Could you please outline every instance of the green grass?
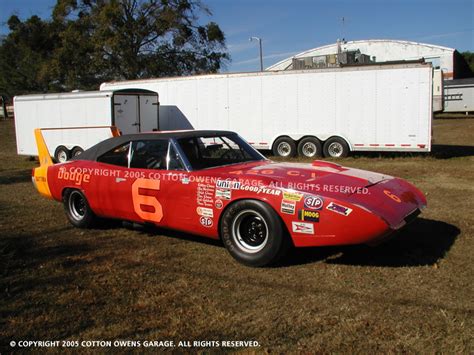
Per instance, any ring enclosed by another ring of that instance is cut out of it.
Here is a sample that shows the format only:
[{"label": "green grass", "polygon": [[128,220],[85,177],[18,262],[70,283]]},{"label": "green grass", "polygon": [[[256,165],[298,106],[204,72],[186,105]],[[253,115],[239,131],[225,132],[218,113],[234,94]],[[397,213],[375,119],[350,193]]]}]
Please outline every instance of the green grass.
[{"label": "green grass", "polygon": [[220,243],[182,234],[157,230],[127,228],[113,225],[94,230],[78,230],[69,225],[59,203],[41,198],[31,184],[30,173],[36,163],[16,155],[13,122],[0,120],[0,347],[0,353],[12,351],[8,344],[11,340],[113,340],[117,339],[158,340],[258,340],[261,351],[284,352],[290,351],[378,353],[395,352],[426,353],[472,353],[474,349],[474,279],[474,121],[462,119],[434,120],[435,145],[433,154],[373,154],[359,155],[341,160],[341,164],[382,172],[407,179],[417,185],[427,196],[429,205],[420,218],[386,244],[373,248],[362,246],[302,249],[293,251],[281,266],[254,270],[236,263]]}]

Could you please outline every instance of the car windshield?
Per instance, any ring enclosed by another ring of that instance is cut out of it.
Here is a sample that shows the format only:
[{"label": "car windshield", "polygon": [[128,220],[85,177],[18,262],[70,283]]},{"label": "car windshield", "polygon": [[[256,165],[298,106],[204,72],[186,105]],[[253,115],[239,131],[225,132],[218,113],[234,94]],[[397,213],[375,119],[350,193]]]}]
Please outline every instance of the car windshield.
[{"label": "car windshield", "polygon": [[241,138],[236,134],[227,134],[229,135],[199,136],[181,138],[177,140],[178,143],[193,170],[197,170],[239,163],[264,160],[265,158]]}]

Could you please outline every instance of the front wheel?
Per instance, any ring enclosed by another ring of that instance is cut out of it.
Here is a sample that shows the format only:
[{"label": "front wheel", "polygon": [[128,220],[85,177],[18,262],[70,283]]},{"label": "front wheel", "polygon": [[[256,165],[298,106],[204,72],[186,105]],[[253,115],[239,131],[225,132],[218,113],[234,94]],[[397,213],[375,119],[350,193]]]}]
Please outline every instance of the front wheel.
[{"label": "front wheel", "polygon": [[86,198],[82,192],[78,190],[73,189],[69,189],[64,193],[63,200],[65,210],[67,217],[71,224],[79,228],[88,228],[92,226],[96,220],[96,216],[91,209]]},{"label": "front wheel", "polygon": [[284,227],[277,213],[269,206],[262,202],[254,200],[243,200],[235,203],[228,208],[223,214],[220,229],[220,234],[225,246],[230,254],[238,261],[249,266],[259,267],[268,265],[276,262],[286,253],[289,243]]},{"label": "front wheel", "polygon": [[61,145],[56,148],[54,155],[55,160],[59,163],[63,163],[70,159],[71,157],[71,153],[66,147]]},{"label": "front wheel", "polygon": [[280,137],[274,142],[273,146],[272,151],[275,156],[287,157],[291,157],[295,156],[296,152],[296,145],[293,139],[292,139],[288,137]]}]

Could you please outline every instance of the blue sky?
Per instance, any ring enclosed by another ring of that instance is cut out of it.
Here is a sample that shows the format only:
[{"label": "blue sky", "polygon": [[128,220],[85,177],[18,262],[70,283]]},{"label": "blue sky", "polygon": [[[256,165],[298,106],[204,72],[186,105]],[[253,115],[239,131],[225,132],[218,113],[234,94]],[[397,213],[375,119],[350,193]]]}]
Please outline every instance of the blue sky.
[{"label": "blue sky", "polygon": [[[265,67],[305,50],[327,44],[335,43],[337,37],[349,40],[376,39],[397,39],[428,43],[455,48],[461,51],[474,51],[474,0],[329,0],[203,0],[213,13],[212,18],[202,17],[201,22],[212,20],[218,23],[226,35],[228,49],[232,58],[225,71],[251,71],[259,69],[258,43],[249,41],[249,37],[255,36],[263,38],[264,65]],[[1,33],[5,34],[8,30],[4,23],[13,12],[24,19],[35,14],[48,19],[56,0],[0,0],[0,11]],[[345,17],[344,26],[340,19]]]}]

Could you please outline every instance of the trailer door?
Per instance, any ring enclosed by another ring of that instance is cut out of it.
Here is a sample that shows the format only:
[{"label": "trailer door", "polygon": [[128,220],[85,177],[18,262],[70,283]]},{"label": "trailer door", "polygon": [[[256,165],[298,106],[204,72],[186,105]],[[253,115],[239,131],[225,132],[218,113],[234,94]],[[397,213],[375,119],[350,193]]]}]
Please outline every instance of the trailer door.
[{"label": "trailer door", "polygon": [[140,132],[146,132],[160,129],[159,128],[158,123],[158,95],[140,94],[139,97],[139,105],[140,127]]},{"label": "trailer door", "polygon": [[138,95],[115,94],[113,102],[114,108],[114,125],[124,134],[131,134],[140,132],[139,100]]}]

